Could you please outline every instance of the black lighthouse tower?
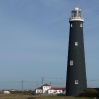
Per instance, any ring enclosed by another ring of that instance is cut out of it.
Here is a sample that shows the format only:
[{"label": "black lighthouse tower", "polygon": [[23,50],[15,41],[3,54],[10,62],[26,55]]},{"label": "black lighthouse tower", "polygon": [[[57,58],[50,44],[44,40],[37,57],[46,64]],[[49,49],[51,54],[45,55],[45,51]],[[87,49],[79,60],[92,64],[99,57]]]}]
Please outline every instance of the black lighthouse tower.
[{"label": "black lighthouse tower", "polygon": [[71,18],[69,19],[70,27],[69,39],[68,54],[67,67],[67,71],[66,86],[66,95],[69,96],[76,96],[80,93],[87,88],[86,72],[85,60],[84,47],[83,31],[83,24],[84,20],[81,16],[81,9],[80,9],[77,7],[76,6],[72,12]]}]

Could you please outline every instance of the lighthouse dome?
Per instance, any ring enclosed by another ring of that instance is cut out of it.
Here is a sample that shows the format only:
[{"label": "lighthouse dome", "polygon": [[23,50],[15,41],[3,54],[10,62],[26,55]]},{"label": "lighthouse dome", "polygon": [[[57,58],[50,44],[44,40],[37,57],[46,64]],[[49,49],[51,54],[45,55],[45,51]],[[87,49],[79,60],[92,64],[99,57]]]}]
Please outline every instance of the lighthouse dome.
[{"label": "lighthouse dome", "polygon": [[78,11],[76,10],[80,11],[82,10],[77,7],[75,7],[74,10]]}]

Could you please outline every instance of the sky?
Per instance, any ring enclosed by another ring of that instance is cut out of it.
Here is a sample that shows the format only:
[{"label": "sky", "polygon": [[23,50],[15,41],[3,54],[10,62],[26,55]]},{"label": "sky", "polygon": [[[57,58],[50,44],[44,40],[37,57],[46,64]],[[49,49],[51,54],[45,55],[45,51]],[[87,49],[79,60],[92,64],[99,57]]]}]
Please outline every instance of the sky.
[{"label": "sky", "polygon": [[[71,16],[71,12],[77,5],[82,11],[82,16],[84,19],[84,25],[83,29],[84,33],[84,39],[85,53],[86,65],[87,81],[88,87],[99,87],[99,77],[96,75],[99,75],[99,41],[99,24],[98,26],[99,20],[99,0],[90,0],[90,2],[86,0],[0,0],[0,89],[21,89],[22,83],[22,79],[23,81],[24,89],[34,89],[37,87],[42,85],[41,80],[42,82],[42,76],[44,79],[43,83],[48,83],[48,85],[51,81],[52,86],[65,87],[66,80],[67,58],[68,52],[69,30],[69,19]],[[90,81],[92,80],[97,80],[95,81]]]}]

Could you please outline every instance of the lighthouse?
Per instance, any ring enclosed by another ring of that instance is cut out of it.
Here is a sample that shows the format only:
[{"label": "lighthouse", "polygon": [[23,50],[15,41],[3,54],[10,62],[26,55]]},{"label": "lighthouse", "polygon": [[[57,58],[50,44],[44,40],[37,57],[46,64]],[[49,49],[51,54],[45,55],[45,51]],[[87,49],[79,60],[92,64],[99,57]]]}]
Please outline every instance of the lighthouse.
[{"label": "lighthouse", "polygon": [[86,71],[85,59],[84,46],[83,28],[84,19],[81,16],[81,9],[80,9],[77,7],[75,7],[74,10],[71,11],[71,17],[69,19],[70,26],[69,35],[69,39],[68,52],[67,67],[66,85],[66,95],[69,96],[75,96],[79,95],[79,93],[83,92],[87,87]]}]

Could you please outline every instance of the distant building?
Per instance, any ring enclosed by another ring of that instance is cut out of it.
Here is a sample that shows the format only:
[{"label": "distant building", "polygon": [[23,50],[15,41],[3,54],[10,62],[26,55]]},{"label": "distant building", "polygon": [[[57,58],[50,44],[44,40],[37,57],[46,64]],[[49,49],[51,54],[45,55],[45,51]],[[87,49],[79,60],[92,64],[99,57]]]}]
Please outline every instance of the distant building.
[{"label": "distant building", "polygon": [[16,91],[13,89],[9,90],[12,91]]},{"label": "distant building", "polygon": [[66,88],[65,87],[63,88],[56,87],[52,87],[48,84],[44,84],[44,85],[35,89],[35,94],[65,94],[66,92]]},{"label": "distant building", "polygon": [[10,91],[3,91],[4,94],[10,94]]}]

